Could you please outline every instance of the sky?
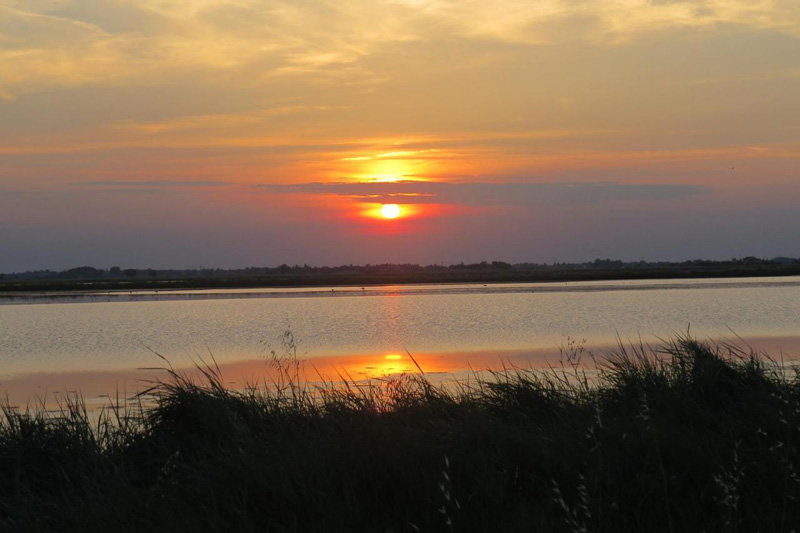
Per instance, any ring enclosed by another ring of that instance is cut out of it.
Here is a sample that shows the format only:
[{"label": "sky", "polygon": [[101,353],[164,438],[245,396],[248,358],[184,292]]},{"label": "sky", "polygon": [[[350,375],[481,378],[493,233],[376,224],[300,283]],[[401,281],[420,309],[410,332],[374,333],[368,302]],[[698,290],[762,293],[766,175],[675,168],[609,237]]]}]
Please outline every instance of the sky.
[{"label": "sky", "polygon": [[[77,267],[167,268],[273,266],[281,264],[447,263],[500,260],[512,262],[571,262],[605,258],[652,261],[800,255],[800,4],[795,0],[196,0],[0,0],[0,272]],[[397,218],[381,217],[382,204],[399,205]]]}]

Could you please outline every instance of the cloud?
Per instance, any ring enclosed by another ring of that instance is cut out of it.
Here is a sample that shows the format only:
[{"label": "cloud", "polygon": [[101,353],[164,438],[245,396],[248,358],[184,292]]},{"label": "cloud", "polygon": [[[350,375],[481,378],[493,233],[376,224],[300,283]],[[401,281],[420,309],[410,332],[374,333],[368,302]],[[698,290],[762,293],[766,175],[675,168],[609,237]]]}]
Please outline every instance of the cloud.
[{"label": "cloud", "polygon": [[136,122],[130,121],[117,124],[115,128],[148,134],[178,131],[203,130],[211,130],[237,128],[261,124],[273,117],[292,115],[310,112],[327,111],[337,109],[344,109],[343,107],[295,105],[291,106],[282,106],[245,113],[229,114],[215,114],[182,116],[158,121]]},{"label": "cloud", "polygon": [[565,206],[635,201],[675,201],[711,192],[706,187],[689,184],[642,184],[607,181],[597,182],[543,183],[439,182],[403,180],[392,182],[320,182],[277,184],[251,184],[206,180],[160,180],[138,181],[104,180],[87,182],[76,182],[71,185],[100,190],[137,190],[227,188],[248,193],[266,193],[272,195],[329,195],[367,203],[444,204],[478,207],[483,206],[527,206],[536,205]]},{"label": "cloud", "polygon": [[[403,33],[404,22],[376,4],[357,2],[334,3],[321,1],[301,2],[277,1],[266,4],[260,1],[227,2],[222,0],[177,2],[111,0],[104,2],[67,1],[54,3],[11,2],[0,8],[0,91],[13,94],[55,86],[87,85],[114,85],[133,80],[144,85],[179,75],[196,76],[201,73],[224,72],[251,83],[276,75],[315,75],[342,76],[344,65],[354,64],[377,42],[414,38]],[[354,83],[359,75],[369,77],[369,73],[347,68],[345,73]]]},{"label": "cloud", "polygon": [[339,182],[333,183],[308,183],[260,186],[270,192],[284,194],[332,195],[352,198],[362,202],[383,203],[408,203],[413,204],[430,203],[472,206],[503,205],[577,205],[627,201],[674,201],[710,192],[706,187],[689,184],[636,184],[607,181],[602,182],[550,183],[454,183],[407,181],[396,182],[356,183]]},{"label": "cloud", "polygon": [[199,180],[189,181],[167,180],[133,181],[123,181],[108,180],[104,181],[77,182],[72,185],[100,188],[131,188],[138,189],[161,188],[193,188],[216,187],[227,187],[235,184],[222,181],[207,181]]},{"label": "cloud", "polygon": [[792,0],[607,0],[600,2],[592,0],[541,0],[533,3],[528,0],[503,0],[500,5],[479,0],[395,0],[395,2],[437,17],[451,20],[463,34],[501,41],[534,44],[551,43],[566,40],[611,44],[617,44],[658,31],[692,28],[696,29],[715,28],[724,25],[737,25],[757,29],[770,29],[799,36],[800,7]]},{"label": "cloud", "polygon": [[10,1],[0,8],[0,94],[11,95],[48,87],[92,84],[149,83],[179,74],[190,75],[226,72],[250,83],[263,83],[276,76],[301,76],[314,83],[330,80],[346,80],[348,84],[371,84],[384,78],[363,65],[363,60],[387,45],[424,41],[450,42],[467,39],[532,45],[579,41],[613,46],[659,32],[691,29],[702,30],[729,27],[774,31],[800,37],[800,5],[794,0],[692,0],[680,1],[612,0],[600,2],[593,0],[501,0],[491,3],[481,0],[342,0],[334,3],[324,0],[241,0],[234,3],[222,0],[184,1],[65,0],[58,2]]}]

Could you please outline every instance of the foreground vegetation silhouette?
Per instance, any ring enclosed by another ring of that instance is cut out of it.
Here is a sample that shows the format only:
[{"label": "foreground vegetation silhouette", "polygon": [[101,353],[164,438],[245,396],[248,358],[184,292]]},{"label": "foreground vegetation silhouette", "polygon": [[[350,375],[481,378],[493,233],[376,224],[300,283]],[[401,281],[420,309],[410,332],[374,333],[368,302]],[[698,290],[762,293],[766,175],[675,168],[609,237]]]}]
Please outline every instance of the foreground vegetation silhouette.
[{"label": "foreground vegetation silhouette", "polygon": [[149,392],[156,396],[153,406],[113,404],[97,421],[80,401],[67,401],[57,413],[5,407],[0,433],[0,529],[15,531],[595,531],[791,531],[800,527],[800,447],[800,379],[783,365],[732,346],[706,344],[680,336],[658,348],[622,347],[596,360],[597,372],[586,371],[586,354],[571,346],[561,366],[546,372],[514,369],[449,388],[435,385],[422,374],[366,384],[348,380],[311,387],[300,383],[290,361],[277,383],[244,391],[227,390],[216,366],[204,366],[205,381],[196,383],[176,371]]}]

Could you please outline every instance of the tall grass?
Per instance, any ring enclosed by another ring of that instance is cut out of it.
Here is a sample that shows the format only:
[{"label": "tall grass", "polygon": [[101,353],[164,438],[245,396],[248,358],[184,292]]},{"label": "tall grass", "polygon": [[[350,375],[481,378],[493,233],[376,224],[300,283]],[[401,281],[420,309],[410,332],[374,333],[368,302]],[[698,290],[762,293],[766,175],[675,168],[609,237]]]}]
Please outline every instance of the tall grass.
[{"label": "tall grass", "polygon": [[564,366],[541,372],[512,369],[457,387],[436,386],[419,374],[371,384],[349,380],[309,389],[289,367],[280,382],[236,392],[227,388],[214,362],[203,367],[204,379],[197,382],[170,368],[167,378],[147,392],[155,398],[151,408],[119,399],[94,420],[78,397],[65,401],[58,413],[4,406],[0,427],[0,529],[11,531],[386,531],[793,531],[800,526],[799,428],[800,398],[797,376],[785,366],[731,346],[706,344],[681,336],[657,348],[624,346],[596,360],[598,373],[588,378],[573,349]]}]

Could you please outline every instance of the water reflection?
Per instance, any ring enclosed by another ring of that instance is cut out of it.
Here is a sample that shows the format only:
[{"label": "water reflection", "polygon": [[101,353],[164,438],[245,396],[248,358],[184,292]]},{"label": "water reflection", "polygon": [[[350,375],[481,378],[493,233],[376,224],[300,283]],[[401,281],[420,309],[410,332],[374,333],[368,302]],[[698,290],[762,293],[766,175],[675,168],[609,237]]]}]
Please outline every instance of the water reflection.
[{"label": "water reflection", "polygon": [[498,283],[483,284],[479,283],[423,284],[319,287],[279,288],[203,289],[111,290],[95,291],[90,281],[85,284],[87,290],[50,292],[0,292],[0,305],[17,304],[86,303],[223,300],[252,299],[319,298],[365,296],[385,297],[390,296],[485,294],[604,292],[615,291],[641,291],[691,289],[739,289],[759,287],[766,288],[800,288],[800,277],[796,276],[779,277],[698,279],[637,280],[566,282]]},{"label": "water reflection", "polygon": [[[417,354],[395,353],[366,355],[318,357],[308,360],[298,360],[296,367],[301,382],[313,387],[325,383],[382,379],[405,374],[418,374],[422,370],[428,378],[435,378],[472,368],[477,370],[498,369],[505,367],[544,367],[558,358],[558,349],[545,350],[526,350]],[[166,370],[154,367],[127,370],[86,372],[41,372],[31,373],[4,380],[0,385],[0,389],[13,404],[24,406],[45,403],[51,406],[57,402],[59,395],[80,394],[92,407],[107,403],[109,397],[129,398],[150,387],[159,380],[169,379]],[[224,380],[229,387],[236,389],[277,383],[283,375],[278,365],[293,365],[294,361],[287,359],[260,358],[218,364]],[[195,380],[201,381],[201,373],[196,366],[187,366],[177,370]]]},{"label": "water reflection", "polygon": [[[422,371],[427,379],[437,383],[479,378],[486,375],[483,371],[497,371],[519,369],[546,370],[559,367],[565,363],[565,351],[576,350],[575,345],[562,344],[551,348],[523,350],[498,350],[467,352],[445,352],[412,354],[396,352],[366,355],[320,357],[297,361],[298,377],[302,384],[312,387],[344,381],[363,381],[388,379],[405,374],[418,374]],[[164,369],[150,367],[130,370],[83,372],[43,372],[31,373],[4,380],[0,385],[0,390],[12,404],[20,406],[46,406],[51,409],[66,395],[80,395],[91,409],[107,405],[110,398],[130,398],[161,380],[168,380],[168,374]],[[225,384],[234,389],[275,384],[281,379],[281,372],[274,359],[260,358],[221,363],[219,367]],[[800,336],[738,339],[724,338],[710,340],[725,342],[766,354],[787,365],[800,356]],[[583,352],[583,364],[593,365],[591,356],[602,358],[614,345],[600,345],[586,346],[581,344],[577,347]],[[188,366],[177,370],[198,382],[202,381],[198,366]],[[293,364],[291,360],[283,359],[282,364]]]},{"label": "water reflection", "polygon": [[[220,363],[259,359],[267,354],[288,327],[296,337],[299,356],[314,360],[332,356],[346,357],[412,353],[471,353],[495,350],[530,350],[556,347],[568,336],[587,339],[593,346],[613,343],[615,336],[653,341],[688,329],[702,338],[733,332],[746,337],[780,337],[799,334],[800,288],[797,278],[761,280],[699,280],[648,282],[643,281],[561,284],[498,285],[478,288],[471,286],[392,286],[356,288],[340,296],[320,295],[318,289],[271,290],[291,297],[239,297],[240,291],[222,291],[215,300],[201,291],[190,291],[202,299],[166,301],[120,301],[113,303],[71,303],[56,305],[0,305],[0,383],[10,377],[39,372],[121,371],[154,364],[150,348],[168,357],[175,366],[189,366],[196,353],[213,352]],[[369,371],[380,373],[387,362],[371,362]]]}]

